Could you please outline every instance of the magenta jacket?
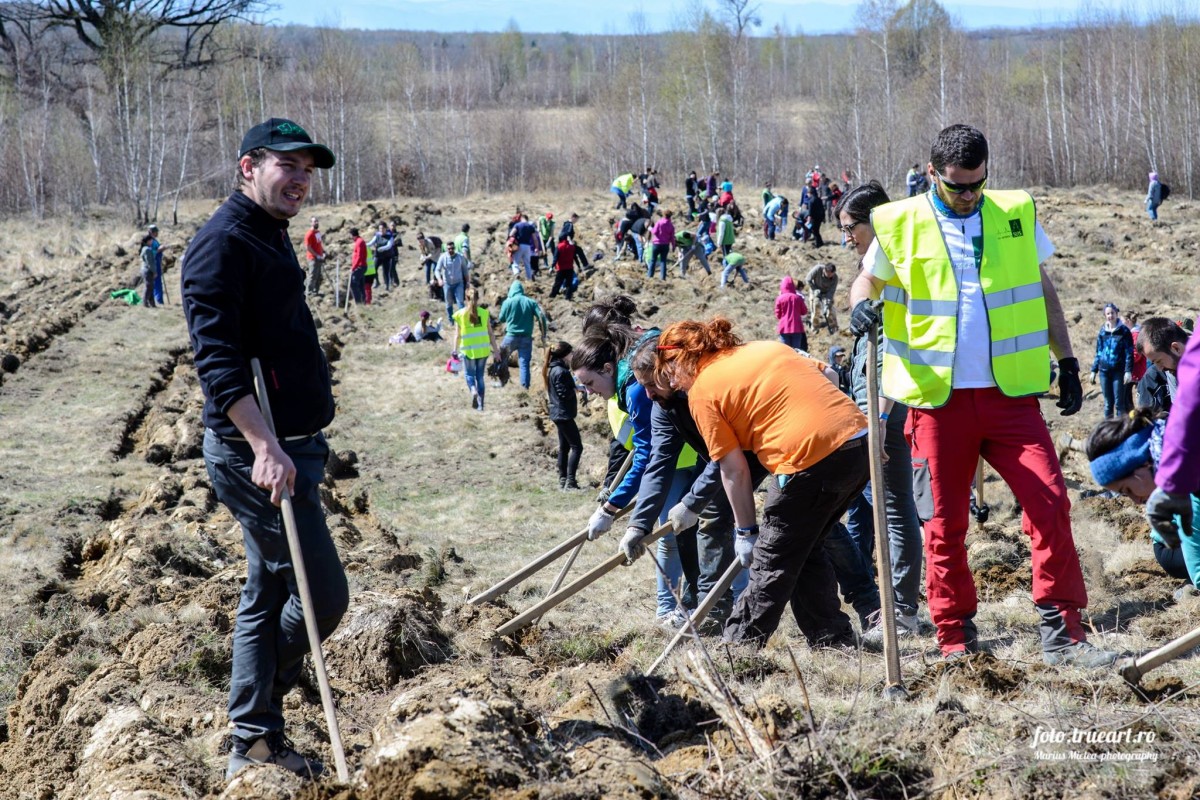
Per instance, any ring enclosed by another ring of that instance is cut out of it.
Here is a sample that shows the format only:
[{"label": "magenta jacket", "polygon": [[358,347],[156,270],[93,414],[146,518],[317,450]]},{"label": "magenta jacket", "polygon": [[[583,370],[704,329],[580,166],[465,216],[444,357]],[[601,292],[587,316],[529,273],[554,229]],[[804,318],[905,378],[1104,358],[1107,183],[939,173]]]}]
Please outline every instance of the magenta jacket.
[{"label": "magenta jacket", "polygon": [[674,243],[675,231],[673,224],[668,218],[664,217],[654,224],[651,233],[651,240],[653,245],[670,245]]},{"label": "magenta jacket", "polygon": [[780,293],[775,302],[775,315],[778,320],[778,333],[801,333],[805,332],[803,317],[808,314],[808,309],[804,298],[796,292],[794,281],[790,275],[785,275],[781,280]]},{"label": "magenta jacket", "polygon": [[1166,426],[1161,460],[1155,476],[1156,484],[1166,492],[1174,494],[1188,494],[1200,492],[1200,343],[1200,335],[1193,333],[1177,368],[1178,386]]}]

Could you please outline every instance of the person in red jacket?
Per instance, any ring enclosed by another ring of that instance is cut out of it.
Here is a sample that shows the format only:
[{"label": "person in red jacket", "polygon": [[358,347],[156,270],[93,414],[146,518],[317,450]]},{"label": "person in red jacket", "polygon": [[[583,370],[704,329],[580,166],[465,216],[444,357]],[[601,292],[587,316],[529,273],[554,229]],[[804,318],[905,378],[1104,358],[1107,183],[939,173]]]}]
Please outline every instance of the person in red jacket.
[{"label": "person in red jacket", "polygon": [[566,300],[571,301],[577,284],[575,268],[577,263],[581,267],[588,267],[588,262],[586,256],[581,248],[576,245],[569,239],[561,239],[558,244],[554,266],[555,272],[555,278],[549,296],[555,298],[561,289]]},{"label": "person in red jacket", "polygon": [[356,303],[363,304],[369,304],[370,300],[369,288],[366,284],[367,251],[365,242],[360,235],[359,228],[351,228],[349,232],[353,240],[351,264],[351,278],[350,285],[352,294]]},{"label": "person in red jacket", "polygon": [[808,343],[804,320],[809,312],[805,300],[797,291],[794,280],[791,275],[786,275],[781,279],[780,292],[775,301],[775,315],[778,320],[778,330],[780,341],[795,349],[808,351]]}]

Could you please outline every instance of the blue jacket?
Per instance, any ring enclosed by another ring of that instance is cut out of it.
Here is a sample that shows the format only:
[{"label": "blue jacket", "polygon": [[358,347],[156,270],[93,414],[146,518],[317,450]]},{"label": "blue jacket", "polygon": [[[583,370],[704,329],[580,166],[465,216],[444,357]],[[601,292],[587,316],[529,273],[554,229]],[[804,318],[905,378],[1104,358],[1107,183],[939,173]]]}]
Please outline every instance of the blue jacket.
[{"label": "blue jacket", "polygon": [[630,381],[625,389],[623,410],[628,412],[633,432],[633,458],[630,468],[619,485],[611,491],[608,501],[613,507],[622,508],[630,502],[640,487],[641,479],[650,459],[652,447],[651,417],[654,405],[642,386],[636,381]]},{"label": "blue jacket", "polygon": [[239,398],[255,394],[250,359],[257,356],[261,362],[278,437],[314,434],[333,421],[334,409],[330,373],[304,293],[304,276],[287,233],[288,223],[274,218],[241,192],[234,192],[199,231],[184,254],[182,269],[182,303],[195,356],[194,362],[205,399],[202,422],[220,436],[242,435],[225,413]]},{"label": "blue jacket", "polygon": [[1133,342],[1131,333],[1124,323],[1118,322],[1116,328],[1110,332],[1105,326],[1101,326],[1097,339],[1095,359],[1093,363],[1092,372],[1105,371],[1118,371],[1124,373],[1131,373],[1133,368]]}]

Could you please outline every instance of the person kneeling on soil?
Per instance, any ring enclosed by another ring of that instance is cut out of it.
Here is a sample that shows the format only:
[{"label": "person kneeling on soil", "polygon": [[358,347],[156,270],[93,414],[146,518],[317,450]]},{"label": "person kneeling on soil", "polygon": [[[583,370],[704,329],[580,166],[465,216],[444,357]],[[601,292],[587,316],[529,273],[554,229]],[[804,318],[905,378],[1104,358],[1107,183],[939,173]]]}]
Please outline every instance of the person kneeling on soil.
[{"label": "person kneeling on soil", "polygon": [[[1167,415],[1143,408],[1130,415],[1104,420],[1094,428],[1086,443],[1086,453],[1094,480],[1103,487],[1144,505],[1155,489],[1155,476],[1161,456]],[[1169,576],[1189,582],[1174,594],[1177,600],[1195,592],[1196,581],[1200,574],[1200,515],[1193,513],[1191,529],[1182,536],[1167,536],[1151,527],[1151,537],[1155,559]]]},{"label": "person kneeling on soil", "polygon": [[[749,584],[735,605],[724,632],[724,639],[764,644],[778,626],[786,603],[791,601],[794,618],[811,646],[855,644],[849,619],[839,606],[833,570],[821,544],[868,480],[867,422],[852,401],[828,381],[819,363],[778,342],[741,343],[727,320],[718,318],[710,322],[686,321],[670,325],[658,339],[654,381],[688,393],[688,404],[711,458],[717,461],[736,524],[735,554],[750,571]],[[751,451],[770,473],[761,526],[757,523],[750,467],[743,451]]]}]

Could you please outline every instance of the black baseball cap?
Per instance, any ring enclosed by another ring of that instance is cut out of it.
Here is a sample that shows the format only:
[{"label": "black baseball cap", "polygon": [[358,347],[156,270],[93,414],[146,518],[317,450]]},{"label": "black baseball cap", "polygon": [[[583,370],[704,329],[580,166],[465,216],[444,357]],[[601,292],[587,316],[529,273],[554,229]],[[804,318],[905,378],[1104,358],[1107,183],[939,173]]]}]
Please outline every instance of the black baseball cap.
[{"label": "black baseball cap", "polygon": [[239,154],[239,159],[252,149],[263,148],[279,152],[286,152],[300,150],[311,150],[316,168],[327,169],[333,167],[336,160],[334,155],[328,147],[314,143],[311,137],[302,127],[288,119],[280,118],[272,118],[248,130],[243,138]]}]

